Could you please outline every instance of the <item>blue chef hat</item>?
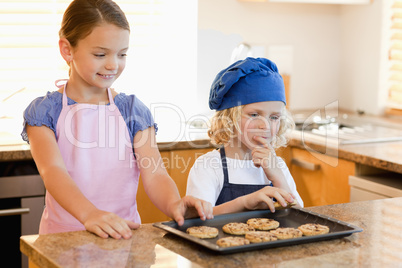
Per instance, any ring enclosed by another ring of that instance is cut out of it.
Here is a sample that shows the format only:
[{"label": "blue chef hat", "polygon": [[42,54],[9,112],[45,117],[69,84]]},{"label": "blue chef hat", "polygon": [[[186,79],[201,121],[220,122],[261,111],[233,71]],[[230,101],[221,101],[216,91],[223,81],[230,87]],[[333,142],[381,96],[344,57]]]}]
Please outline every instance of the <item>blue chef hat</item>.
[{"label": "blue chef hat", "polygon": [[263,58],[253,58],[249,57],[245,59],[237,61],[225,69],[219,72],[214,81],[210,90],[209,105],[210,109],[214,109],[218,111],[237,106],[266,101],[281,101],[286,104],[285,92],[283,80],[281,76],[278,72],[277,66],[270,60]]}]

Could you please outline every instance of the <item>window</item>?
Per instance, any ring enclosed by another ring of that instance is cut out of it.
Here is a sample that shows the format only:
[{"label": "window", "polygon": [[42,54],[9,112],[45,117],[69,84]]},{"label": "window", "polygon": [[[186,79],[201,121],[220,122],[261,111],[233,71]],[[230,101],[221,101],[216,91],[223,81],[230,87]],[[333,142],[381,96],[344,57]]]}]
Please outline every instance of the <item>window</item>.
[{"label": "window", "polygon": [[401,115],[402,113],[402,0],[394,0],[391,8],[392,10],[392,17],[391,30],[390,41],[389,58],[390,74],[389,78],[388,101],[388,112]]},{"label": "window", "polygon": [[[159,102],[167,102],[185,109],[190,109],[188,100],[196,93],[197,5],[197,0],[115,0],[125,13],[130,23],[131,31],[129,49],[126,69],[114,85],[117,91],[129,94],[136,94],[147,106]],[[23,110],[34,97],[43,95],[48,91],[55,91],[54,80],[68,78],[68,67],[63,60],[58,51],[58,34],[63,13],[71,1],[65,0],[14,0],[4,1],[0,0],[0,65],[0,117],[11,117],[20,118]]]},{"label": "window", "polygon": [[[21,100],[31,99],[36,95],[42,95],[48,90],[52,89],[51,80],[56,77],[63,77],[67,69],[65,63],[59,58],[57,46],[58,38],[57,34],[60,23],[63,10],[68,5],[67,1],[30,1],[15,1],[0,1],[0,15],[0,59],[1,63],[0,70],[0,100],[6,99],[2,104],[0,116],[12,117],[21,114],[22,106],[26,106],[27,102]],[[20,92],[13,97],[9,96],[17,92]]]}]

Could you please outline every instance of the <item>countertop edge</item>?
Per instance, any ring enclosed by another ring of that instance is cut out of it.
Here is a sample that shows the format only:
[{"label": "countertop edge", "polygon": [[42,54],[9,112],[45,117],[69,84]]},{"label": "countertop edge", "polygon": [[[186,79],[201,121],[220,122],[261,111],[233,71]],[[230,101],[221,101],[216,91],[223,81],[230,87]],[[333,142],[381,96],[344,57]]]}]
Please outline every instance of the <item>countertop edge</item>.
[{"label": "countertop edge", "polygon": [[[341,145],[333,147],[313,141],[300,139],[292,137],[287,146],[294,147],[338,158],[354,162],[359,164],[366,165],[392,172],[402,173],[402,164],[397,163],[378,158],[368,155],[358,153],[352,150],[348,150],[348,145]],[[181,150],[216,148],[216,146],[211,143],[209,139],[199,139],[201,140],[187,141],[163,142],[158,142],[158,148],[160,152],[179,150]],[[32,156],[28,145],[16,145],[14,146],[0,146],[0,161],[16,161],[31,160]]]},{"label": "countertop edge", "polygon": [[335,148],[311,141],[303,141],[299,139],[291,139],[288,146],[302,149],[326,155],[353,162],[357,164],[361,164],[385,170],[391,172],[402,173],[402,164],[392,162],[382,159],[367,155],[354,152],[352,150],[348,150],[347,145],[342,146],[338,146],[338,148]]},{"label": "countertop edge", "polygon": [[38,235],[28,235],[26,236],[22,236],[20,239],[20,250],[23,254],[29,258],[29,260],[39,267],[56,268],[60,267],[52,261],[43,254],[41,253],[39,249],[35,247],[33,242],[29,242],[25,240],[35,240],[40,236]]}]

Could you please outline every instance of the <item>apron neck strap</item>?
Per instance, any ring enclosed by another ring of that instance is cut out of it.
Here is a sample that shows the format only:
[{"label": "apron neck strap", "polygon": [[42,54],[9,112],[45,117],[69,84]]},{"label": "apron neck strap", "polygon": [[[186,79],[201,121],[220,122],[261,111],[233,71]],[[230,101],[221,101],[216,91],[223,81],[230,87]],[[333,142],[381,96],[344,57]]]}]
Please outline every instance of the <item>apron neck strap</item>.
[{"label": "apron neck strap", "polygon": [[[66,90],[67,82],[63,85],[60,85],[59,82],[61,81],[68,81],[66,80],[57,80],[55,83],[57,87],[62,88],[60,87],[64,87],[63,91],[63,95],[62,102],[63,106],[67,106],[68,105],[68,101],[66,93]],[[114,104],[114,101],[110,88],[107,88],[107,92],[109,101],[110,104]]]},{"label": "apron neck strap", "polygon": [[63,107],[65,107],[69,104],[68,103],[66,92],[66,89],[67,83],[64,84],[63,92],[63,96],[62,101]]},{"label": "apron neck strap", "polygon": [[223,146],[219,148],[220,152],[220,153],[222,165],[224,177],[224,183],[229,183],[229,178],[227,164],[227,160],[224,148],[224,146]]},{"label": "apron neck strap", "polygon": [[111,105],[114,104],[114,100],[112,95],[111,90],[110,88],[107,88],[108,98],[109,98],[109,102]]}]

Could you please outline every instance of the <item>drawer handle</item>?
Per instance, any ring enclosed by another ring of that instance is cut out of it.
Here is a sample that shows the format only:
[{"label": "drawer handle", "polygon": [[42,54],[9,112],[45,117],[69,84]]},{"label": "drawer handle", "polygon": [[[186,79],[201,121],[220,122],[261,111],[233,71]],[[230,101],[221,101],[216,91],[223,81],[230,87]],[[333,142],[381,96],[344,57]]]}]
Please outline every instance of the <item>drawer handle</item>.
[{"label": "drawer handle", "polygon": [[19,208],[15,209],[8,209],[0,210],[0,216],[5,216],[20,215],[25,214],[30,212],[30,209],[28,208]]},{"label": "drawer handle", "polygon": [[320,169],[320,165],[318,164],[312,163],[302,160],[294,158],[293,158],[291,162],[294,165],[302,168],[305,169],[313,171],[316,171]]}]

